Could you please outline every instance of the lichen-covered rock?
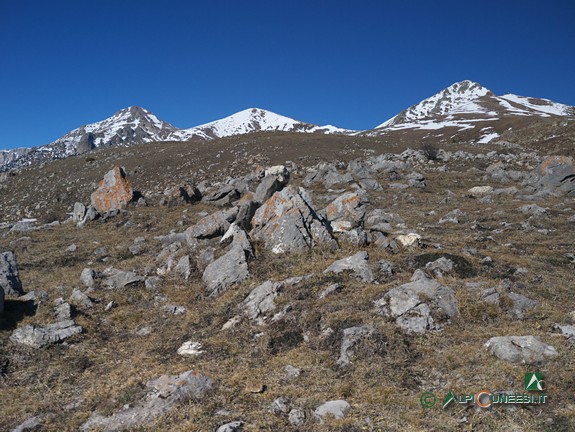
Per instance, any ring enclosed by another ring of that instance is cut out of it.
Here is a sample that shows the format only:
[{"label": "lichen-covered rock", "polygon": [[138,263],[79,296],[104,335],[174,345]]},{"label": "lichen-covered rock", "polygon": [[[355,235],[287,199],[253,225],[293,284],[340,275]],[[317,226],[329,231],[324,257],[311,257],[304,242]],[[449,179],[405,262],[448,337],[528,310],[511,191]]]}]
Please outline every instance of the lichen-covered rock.
[{"label": "lichen-covered rock", "polygon": [[5,294],[18,296],[23,294],[22,284],[19,277],[18,269],[16,259],[14,254],[11,250],[0,254],[0,288],[3,288]]},{"label": "lichen-covered rock", "polygon": [[277,192],[262,205],[256,212],[252,220],[253,229],[250,234],[252,238],[262,241],[266,248],[277,254],[288,252],[302,252],[318,245],[323,245],[331,249],[337,249],[337,244],[329,229],[327,222],[316,213],[311,199],[304,189],[288,186],[281,191]]},{"label": "lichen-covered rock", "polygon": [[113,169],[106,173],[104,177],[96,191],[91,194],[91,204],[95,207],[98,212],[102,213],[123,208],[133,199],[133,191],[127,178],[123,167],[115,166]]},{"label": "lichen-covered rock", "polygon": [[333,224],[333,222],[346,222],[345,227],[348,227],[347,230],[362,226],[366,210],[366,206],[369,201],[366,191],[360,189],[359,191],[345,193],[341,195],[328,205],[325,209],[326,218]]}]

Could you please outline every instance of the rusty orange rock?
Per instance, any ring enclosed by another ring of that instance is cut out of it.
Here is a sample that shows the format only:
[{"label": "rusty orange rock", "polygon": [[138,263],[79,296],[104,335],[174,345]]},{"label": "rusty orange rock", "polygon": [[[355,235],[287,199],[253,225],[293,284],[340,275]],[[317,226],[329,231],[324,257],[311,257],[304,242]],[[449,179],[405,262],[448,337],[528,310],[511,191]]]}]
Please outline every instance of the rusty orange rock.
[{"label": "rusty orange rock", "polygon": [[129,201],[133,199],[133,191],[127,178],[123,167],[115,166],[113,169],[106,173],[97,190],[92,193],[91,198],[91,202],[98,212],[103,213],[111,210],[120,209],[126,206]]}]

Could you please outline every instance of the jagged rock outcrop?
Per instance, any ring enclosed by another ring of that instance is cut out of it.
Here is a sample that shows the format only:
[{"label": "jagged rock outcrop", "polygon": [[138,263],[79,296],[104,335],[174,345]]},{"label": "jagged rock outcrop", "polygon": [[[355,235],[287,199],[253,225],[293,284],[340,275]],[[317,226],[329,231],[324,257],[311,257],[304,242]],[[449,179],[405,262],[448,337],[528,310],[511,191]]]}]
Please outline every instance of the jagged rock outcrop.
[{"label": "jagged rock outcrop", "polygon": [[125,171],[123,167],[115,166],[113,169],[106,173],[104,177],[96,191],[91,194],[91,203],[98,212],[102,213],[123,208],[133,199],[133,190],[127,178]]},{"label": "jagged rock outcrop", "polygon": [[367,252],[361,251],[351,256],[336,261],[324,270],[324,273],[332,273],[351,272],[358,278],[368,283],[373,282],[374,277],[368,262],[369,257]]},{"label": "jagged rock outcrop", "polygon": [[256,212],[252,220],[253,229],[250,233],[251,237],[264,243],[266,248],[277,254],[288,252],[301,252],[320,245],[334,250],[338,247],[326,221],[317,214],[312,201],[305,189],[288,186],[281,191],[277,192],[262,205]]}]

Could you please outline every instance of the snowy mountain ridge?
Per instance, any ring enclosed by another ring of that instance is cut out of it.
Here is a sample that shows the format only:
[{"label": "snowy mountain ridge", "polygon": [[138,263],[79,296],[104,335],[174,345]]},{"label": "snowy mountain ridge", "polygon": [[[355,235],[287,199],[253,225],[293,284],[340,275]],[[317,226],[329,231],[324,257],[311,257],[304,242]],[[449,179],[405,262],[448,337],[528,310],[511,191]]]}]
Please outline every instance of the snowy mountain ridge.
[{"label": "snowy mountain ridge", "polygon": [[250,108],[221,119],[186,129],[180,129],[162,120],[144,108],[133,106],[120,110],[107,119],[85,125],[71,131],[50,144],[28,149],[24,148],[0,151],[0,171],[26,166],[33,163],[81,154],[103,147],[128,146],[149,142],[172,141],[209,140],[255,132],[264,131],[379,136],[395,131],[424,130],[437,130],[445,128],[454,128],[459,131],[478,130],[478,143],[486,143],[500,136],[491,126],[503,118],[516,118],[528,116],[541,117],[575,117],[575,108],[546,99],[525,97],[512,94],[498,96],[476,82],[465,80],[454,84],[426,99],[410,107],[371,130],[363,131],[348,130],[329,125],[319,126],[290,118],[259,108]]}]

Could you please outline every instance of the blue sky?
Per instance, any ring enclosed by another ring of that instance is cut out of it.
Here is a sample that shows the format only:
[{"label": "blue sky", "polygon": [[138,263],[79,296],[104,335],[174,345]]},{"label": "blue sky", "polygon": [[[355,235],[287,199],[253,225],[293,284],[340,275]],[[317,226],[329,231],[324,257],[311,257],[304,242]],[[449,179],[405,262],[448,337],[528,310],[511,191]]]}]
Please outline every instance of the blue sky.
[{"label": "blue sky", "polygon": [[104,119],[120,109],[132,105],[143,106],[176,127],[185,128],[212,121],[249,107],[260,107],[307,122],[333,125],[353,129],[368,129],[455,82],[470,78],[498,94],[509,93],[546,98],[575,106],[575,2],[568,0],[524,1],[350,1],[294,0],[285,2],[239,0],[203,1],[72,1],[0,0],[0,149],[47,144],[80,125]]}]

